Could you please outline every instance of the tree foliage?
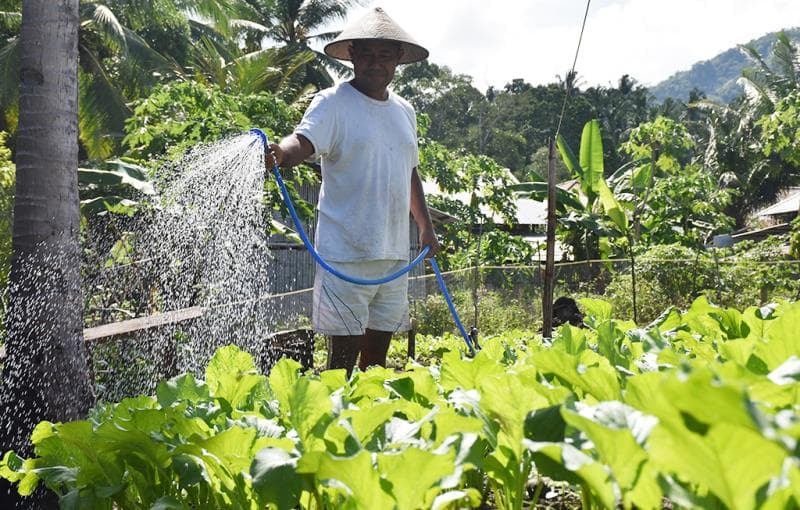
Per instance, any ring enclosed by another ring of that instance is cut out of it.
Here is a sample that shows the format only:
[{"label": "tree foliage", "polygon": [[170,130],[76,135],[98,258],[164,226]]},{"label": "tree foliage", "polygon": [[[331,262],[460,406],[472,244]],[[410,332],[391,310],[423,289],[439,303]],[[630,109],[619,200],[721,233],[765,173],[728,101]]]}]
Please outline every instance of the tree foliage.
[{"label": "tree foliage", "polygon": [[189,147],[200,142],[216,141],[228,135],[245,132],[253,127],[263,127],[272,139],[278,134],[289,132],[300,118],[300,112],[269,93],[235,95],[224,92],[214,85],[204,85],[194,81],[180,81],[157,86],[148,97],[134,103],[133,116],[126,121],[126,136],[123,141],[129,156],[144,161],[158,160],[165,155],[172,158],[179,156]]}]

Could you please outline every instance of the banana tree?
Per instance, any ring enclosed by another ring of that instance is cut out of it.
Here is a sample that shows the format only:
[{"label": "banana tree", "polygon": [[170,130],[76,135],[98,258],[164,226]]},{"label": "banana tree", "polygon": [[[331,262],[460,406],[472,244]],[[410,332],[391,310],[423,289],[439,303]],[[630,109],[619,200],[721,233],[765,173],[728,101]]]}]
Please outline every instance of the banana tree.
[{"label": "banana tree", "polygon": [[560,222],[567,232],[565,241],[573,247],[575,257],[589,259],[610,255],[610,251],[608,242],[609,238],[626,236],[629,230],[629,226],[627,213],[607,184],[604,175],[604,163],[602,142],[599,121],[595,119],[584,124],[578,158],[560,135],[557,139],[557,146],[565,164],[579,184],[579,192],[575,195],[575,200],[567,202],[568,214],[560,218]]}]

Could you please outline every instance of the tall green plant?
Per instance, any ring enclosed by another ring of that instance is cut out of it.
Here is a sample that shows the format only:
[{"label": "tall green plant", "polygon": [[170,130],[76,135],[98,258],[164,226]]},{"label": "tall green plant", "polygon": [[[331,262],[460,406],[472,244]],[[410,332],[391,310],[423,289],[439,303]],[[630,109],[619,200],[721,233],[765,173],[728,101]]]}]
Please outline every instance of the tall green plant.
[{"label": "tall green plant", "polygon": [[[565,164],[580,185],[579,203],[582,207],[573,209],[569,215],[559,220],[566,230],[566,242],[572,246],[576,258],[596,259],[601,253],[601,239],[625,235],[628,229],[628,220],[626,212],[607,184],[604,175],[604,157],[599,122],[594,120],[586,123],[582,132],[579,159],[560,135],[557,142],[558,149]],[[603,214],[611,221],[605,221]]]},{"label": "tall green plant", "polygon": [[635,244],[653,245],[679,242],[690,247],[702,247],[711,235],[727,231],[732,228],[732,220],[724,212],[731,201],[733,192],[728,189],[720,189],[712,176],[693,161],[692,154],[695,143],[686,127],[681,123],[666,117],[658,117],[654,121],[643,124],[633,130],[629,138],[622,146],[622,150],[632,161],[631,165],[616,172],[609,179],[616,193],[627,198],[632,204],[632,233]]}]

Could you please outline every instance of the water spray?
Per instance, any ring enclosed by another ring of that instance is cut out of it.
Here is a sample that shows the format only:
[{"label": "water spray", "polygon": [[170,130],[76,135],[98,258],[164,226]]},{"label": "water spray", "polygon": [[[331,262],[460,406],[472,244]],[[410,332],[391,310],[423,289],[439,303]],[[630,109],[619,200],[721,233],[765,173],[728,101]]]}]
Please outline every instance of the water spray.
[{"label": "water spray", "polygon": [[[354,284],[367,285],[377,285],[389,282],[407,273],[425,259],[430,250],[430,246],[424,246],[418,255],[405,267],[391,274],[379,279],[366,279],[356,278],[338,271],[327,263],[318,253],[306,234],[281,175],[277,163],[272,168],[272,172],[275,177],[285,203],[288,209],[299,235],[310,254],[323,268],[339,278]],[[443,294],[456,324],[468,348],[470,355],[475,355],[474,343],[461,322],[445,283],[435,258],[430,258],[430,263]],[[266,152],[269,144],[266,134],[260,129],[254,128],[249,132],[258,136]]]}]

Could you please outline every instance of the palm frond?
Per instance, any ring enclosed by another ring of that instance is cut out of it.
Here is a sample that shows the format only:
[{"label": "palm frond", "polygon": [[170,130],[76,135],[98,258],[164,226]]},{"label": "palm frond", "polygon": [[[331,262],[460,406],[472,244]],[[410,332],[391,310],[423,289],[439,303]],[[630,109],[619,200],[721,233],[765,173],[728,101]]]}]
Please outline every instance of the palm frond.
[{"label": "palm frond", "polygon": [[22,16],[20,12],[0,11],[0,28],[9,31],[17,31],[20,29],[22,21]]},{"label": "palm frond", "polygon": [[199,17],[211,20],[213,24],[221,34],[230,35],[228,31],[227,21],[236,16],[241,10],[243,2],[240,0],[175,0],[174,2],[177,8],[189,15],[190,19]]},{"label": "palm frond", "polygon": [[244,30],[262,33],[268,33],[270,28],[260,23],[259,23],[245,19],[232,19],[227,23],[231,29]]},{"label": "palm frond", "polygon": [[780,32],[777,37],[777,40],[774,46],[772,55],[779,72],[786,80],[786,85],[797,89],[800,72],[800,61],[798,49],[784,32]]},{"label": "palm frond", "polygon": [[338,75],[339,78],[348,78],[352,76],[352,68],[338,60],[329,56],[322,52],[314,52],[317,58],[326,68],[331,70]]},{"label": "palm frond", "polygon": [[307,38],[327,42],[334,40],[342,31],[327,31],[329,32],[324,32],[311,35]]},{"label": "palm frond", "polygon": [[367,0],[309,0],[304,2],[298,17],[298,23],[310,30],[323,26],[335,20],[344,20],[351,7],[365,5],[369,3]]},{"label": "palm frond", "polygon": [[238,89],[245,93],[252,93],[264,90],[276,92],[285,86],[294,74],[302,70],[305,66],[314,61],[314,56],[312,52],[290,53],[283,48],[269,48],[245,55],[235,60]]},{"label": "palm frond", "polygon": [[737,83],[743,87],[746,100],[756,110],[759,104],[763,101],[771,107],[778,99],[775,94],[765,82],[762,75],[756,70],[747,68],[742,70],[742,76],[737,79]]},{"label": "palm frond", "polygon": [[739,45],[738,48],[742,51],[745,56],[757,65],[759,69],[767,75],[771,75],[772,71],[767,63],[757,50],[757,49],[750,45]]},{"label": "palm frond", "polygon": [[84,46],[79,45],[79,52],[81,64],[85,71],[79,81],[79,136],[91,158],[103,159],[109,157],[118,142],[124,135],[124,123],[131,113],[118,89],[112,82],[105,68],[92,51]]},{"label": "palm frond", "polygon": [[227,62],[224,56],[220,53],[219,48],[213,41],[206,37],[201,37],[193,52],[192,59],[196,79],[205,84],[213,84],[223,88],[227,87],[228,77]]},{"label": "palm frond", "polygon": [[158,71],[165,72],[171,72],[180,75],[182,71],[179,64],[172,58],[163,55],[154,49],[140,36],[128,28],[123,27],[123,32],[128,50],[126,56],[132,63],[148,72]]},{"label": "palm frond", "polygon": [[193,38],[198,41],[205,39],[214,44],[217,51],[226,61],[233,60],[239,52],[236,42],[218,31],[213,25],[196,20],[190,19],[189,23]]},{"label": "palm frond", "polygon": [[80,6],[81,26],[81,30],[95,31],[104,41],[107,45],[120,52],[127,53],[127,43],[123,26],[110,8],[104,5],[96,3],[82,3]]}]

